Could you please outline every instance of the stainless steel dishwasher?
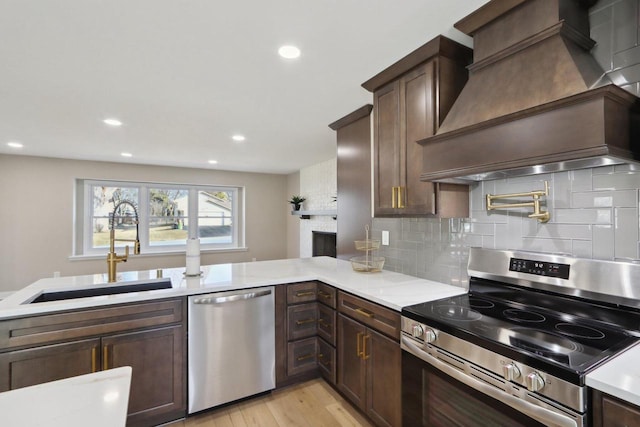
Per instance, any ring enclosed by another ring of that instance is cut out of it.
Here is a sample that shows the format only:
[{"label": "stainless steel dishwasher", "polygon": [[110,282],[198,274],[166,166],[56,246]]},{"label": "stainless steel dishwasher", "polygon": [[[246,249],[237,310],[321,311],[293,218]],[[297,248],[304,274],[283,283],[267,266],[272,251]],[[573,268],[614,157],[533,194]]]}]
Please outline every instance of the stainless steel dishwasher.
[{"label": "stainless steel dishwasher", "polygon": [[275,300],[273,287],[189,296],[188,326],[189,330],[188,351],[188,410],[189,414],[275,388]]}]

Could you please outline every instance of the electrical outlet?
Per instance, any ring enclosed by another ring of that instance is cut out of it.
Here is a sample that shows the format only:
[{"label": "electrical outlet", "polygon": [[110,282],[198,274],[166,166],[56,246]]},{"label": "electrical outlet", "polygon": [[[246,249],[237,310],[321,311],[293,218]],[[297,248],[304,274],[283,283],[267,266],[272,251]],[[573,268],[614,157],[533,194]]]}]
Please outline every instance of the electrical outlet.
[{"label": "electrical outlet", "polygon": [[382,245],[389,245],[389,231],[383,230],[382,233]]}]

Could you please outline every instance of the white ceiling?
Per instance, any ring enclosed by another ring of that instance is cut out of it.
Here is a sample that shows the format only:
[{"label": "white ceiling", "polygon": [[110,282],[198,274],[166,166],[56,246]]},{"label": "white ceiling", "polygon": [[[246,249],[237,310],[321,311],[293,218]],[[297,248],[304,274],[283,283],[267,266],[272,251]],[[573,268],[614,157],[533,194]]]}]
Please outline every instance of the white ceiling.
[{"label": "white ceiling", "polygon": [[[335,156],[335,134],[327,125],[371,101],[373,96],[359,85],[440,33],[470,46],[472,40],[453,28],[452,24],[488,1],[485,0],[45,0],[0,0],[0,153],[287,174]],[[276,51],[282,43],[300,46],[303,55],[296,61],[280,59]],[[114,129],[101,123],[106,117],[118,117],[125,125]],[[230,139],[235,132],[246,135],[246,141],[237,144]],[[10,141],[20,141],[25,147],[16,151],[5,144]],[[129,160],[119,156],[123,150],[134,154]],[[211,158],[220,162],[213,167],[206,162]]]}]

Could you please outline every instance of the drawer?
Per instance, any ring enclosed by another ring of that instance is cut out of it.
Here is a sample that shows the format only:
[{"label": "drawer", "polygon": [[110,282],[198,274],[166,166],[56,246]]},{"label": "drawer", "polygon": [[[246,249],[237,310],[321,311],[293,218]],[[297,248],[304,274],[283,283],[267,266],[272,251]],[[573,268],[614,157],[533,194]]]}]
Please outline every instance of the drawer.
[{"label": "drawer", "polygon": [[318,353],[317,357],[319,370],[322,375],[330,384],[335,385],[336,383],[336,352],[335,348],[319,337],[318,342]]},{"label": "drawer", "polygon": [[141,329],[160,325],[183,322],[184,299],[171,299],[144,303],[110,306],[86,310],[13,319],[0,322],[0,349],[4,349],[33,346],[49,343],[68,341],[81,338],[103,335],[116,332]]},{"label": "drawer", "polygon": [[358,297],[340,291],[338,294],[338,311],[392,338],[398,342],[400,338],[400,313]]},{"label": "drawer", "polygon": [[336,307],[336,290],[335,288],[324,283],[318,282],[317,287],[317,300],[322,303],[327,305],[335,309]]},{"label": "drawer", "polygon": [[316,301],[317,291],[317,282],[305,282],[292,284],[287,285],[287,304],[294,304],[307,302]]},{"label": "drawer", "polygon": [[287,372],[289,376],[298,374],[312,370],[317,369],[317,338],[315,337],[288,343]]},{"label": "drawer", "polygon": [[317,302],[311,302],[313,303],[301,304],[287,307],[287,317],[288,331],[287,335],[289,341],[312,336],[317,334],[318,317]]},{"label": "drawer", "polygon": [[328,342],[333,346],[335,346],[336,338],[336,314],[335,310],[322,304],[317,305],[318,312],[317,316],[318,320],[317,327],[317,335],[322,338]]}]

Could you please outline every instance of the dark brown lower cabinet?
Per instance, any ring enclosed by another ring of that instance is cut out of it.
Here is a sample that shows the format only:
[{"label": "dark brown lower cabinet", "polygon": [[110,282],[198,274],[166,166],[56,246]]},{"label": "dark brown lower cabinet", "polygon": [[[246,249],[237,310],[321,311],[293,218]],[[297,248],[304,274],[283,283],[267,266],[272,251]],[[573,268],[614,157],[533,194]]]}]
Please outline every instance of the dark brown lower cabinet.
[{"label": "dark brown lower cabinet", "polygon": [[362,410],[379,426],[401,426],[401,351],[399,343],[381,334],[342,314],[338,314],[338,343],[337,347],[338,357],[338,389],[358,407]]},{"label": "dark brown lower cabinet", "polygon": [[90,339],[45,346],[0,354],[0,392],[39,384],[94,372],[99,369],[99,359],[100,339]]},{"label": "dark brown lower cabinet", "polygon": [[155,426],[186,416],[186,361],[185,357],[186,325],[184,299],[173,299],[153,302],[115,306],[7,320],[0,322],[0,392],[117,367],[132,366],[132,375],[127,422],[127,426]]},{"label": "dark brown lower cabinet", "polygon": [[128,412],[127,425],[131,426],[160,424],[169,419],[176,419],[184,416],[185,395],[184,372],[186,361],[183,357],[184,330],[182,326],[168,327],[145,331],[126,333],[103,338],[102,342],[103,354],[103,367],[107,369],[125,366],[132,366],[132,374]]},{"label": "dark brown lower cabinet", "polygon": [[617,427],[640,426],[640,407],[637,406],[596,390],[592,390],[593,412],[593,427]]}]

